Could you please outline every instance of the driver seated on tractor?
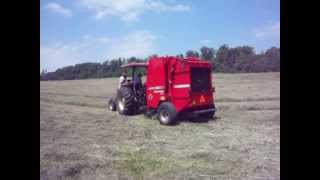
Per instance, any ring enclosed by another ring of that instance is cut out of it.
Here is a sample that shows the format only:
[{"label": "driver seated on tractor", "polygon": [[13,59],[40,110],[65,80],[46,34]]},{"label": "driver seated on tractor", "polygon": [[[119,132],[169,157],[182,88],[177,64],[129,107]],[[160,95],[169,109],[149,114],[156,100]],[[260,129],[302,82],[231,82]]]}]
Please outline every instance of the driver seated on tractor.
[{"label": "driver seated on tractor", "polygon": [[127,78],[125,74],[126,73],[122,73],[120,76],[119,80],[119,84],[118,88],[120,89],[121,85],[125,83]]},{"label": "driver seated on tractor", "polygon": [[135,75],[134,80],[134,86],[136,90],[140,90],[142,87],[142,78],[141,80],[142,74],[140,73],[137,74],[139,75]]}]

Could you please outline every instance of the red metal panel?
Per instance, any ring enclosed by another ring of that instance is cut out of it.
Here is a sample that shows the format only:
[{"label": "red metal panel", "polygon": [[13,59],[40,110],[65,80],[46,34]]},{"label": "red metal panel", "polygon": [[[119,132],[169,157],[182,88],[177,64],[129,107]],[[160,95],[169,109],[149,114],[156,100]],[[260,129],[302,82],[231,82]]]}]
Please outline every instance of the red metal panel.
[{"label": "red metal panel", "polygon": [[182,60],[178,60],[180,61],[177,61],[173,75],[172,82],[173,82],[172,89],[172,102],[175,106],[177,111],[180,111],[186,106],[190,103],[190,70],[189,66],[188,61]]},{"label": "red metal panel", "polygon": [[209,92],[202,92],[204,93],[196,92],[191,92],[191,96],[190,96],[192,103],[189,104],[189,107],[193,107],[202,106],[212,105],[214,103],[213,94],[212,83],[211,64],[205,61],[204,62],[196,63],[191,63],[192,65],[192,67],[196,67],[209,68],[210,70],[209,78],[210,88]]},{"label": "red metal panel", "polygon": [[146,90],[147,104],[147,108],[157,108],[160,98],[161,95],[164,95],[165,85],[165,62],[163,58],[153,58],[149,60],[147,80],[146,81]]},{"label": "red metal panel", "polygon": [[[183,61],[178,61],[174,75],[173,87],[172,92],[173,90],[172,97],[172,101],[178,111],[181,111],[187,108],[205,106],[213,104],[213,98],[212,89],[210,88],[210,91],[206,93],[195,93],[191,91],[191,77],[190,68],[193,67],[209,68],[211,72],[211,67],[210,63],[209,62],[192,58],[194,59],[186,59]],[[209,83],[211,88],[211,73],[210,74],[210,81]]]},{"label": "red metal panel", "polygon": [[[160,102],[165,98],[164,101],[168,101],[172,102],[178,112],[191,107],[204,106],[213,104],[213,95],[212,90],[210,87],[210,92],[204,93],[195,93],[191,92],[191,86],[190,67],[197,67],[210,68],[211,73],[211,65],[209,62],[193,58],[182,59],[174,57],[156,57],[150,59],[148,65],[148,72],[146,84],[147,108],[157,108]],[[211,75],[210,76],[210,80],[212,80]],[[211,87],[211,82],[209,82]]]}]

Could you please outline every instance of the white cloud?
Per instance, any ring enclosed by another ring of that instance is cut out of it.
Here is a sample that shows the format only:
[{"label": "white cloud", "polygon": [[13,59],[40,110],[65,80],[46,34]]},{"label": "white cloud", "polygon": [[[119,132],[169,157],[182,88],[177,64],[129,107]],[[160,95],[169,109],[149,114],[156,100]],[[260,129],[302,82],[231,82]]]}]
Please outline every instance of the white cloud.
[{"label": "white cloud", "polygon": [[56,69],[64,66],[73,65],[81,62],[82,58],[83,58],[81,54],[87,45],[89,43],[82,43],[78,42],[80,43],[59,43],[48,45],[41,45],[40,48],[40,70],[44,69],[50,72],[56,70]]},{"label": "white cloud", "polygon": [[255,37],[259,39],[274,38],[279,38],[280,36],[280,22],[276,22],[276,23],[268,25],[258,28],[254,30],[255,36]]},{"label": "white cloud", "polygon": [[190,7],[186,5],[178,4],[170,5],[162,2],[158,0],[80,0],[80,4],[84,7],[94,12],[97,19],[100,19],[107,16],[115,16],[119,17],[122,21],[133,21],[137,20],[140,15],[146,11],[153,11],[160,12],[169,11],[176,12],[189,11]]},{"label": "white cloud", "polygon": [[147,3],[146,5],[146,9],[160,12],[163,11],[175,11],[177,12],[182,11],[180,12],[185,11],[189,11],[190,9],[190,7],[185,5],[180,4],[174,5],[170,5],[172,6],[163,3],[159,1],[149,1],[148,5]]},{"label": "white cloud", "polygon": [[200,43],[203,44],[209,44],[211,41],[207,39],[203,40],[201,40]]},{"label": "white cloud", "polygon": [[78,47],[76,46],[71,46],[67,44],[63,44],[59,43],[61,44],[56,44],[49,46],[41,46],[40,49],[40,66],[41,70],[46,69],[47,71],[51,71],[55,70],[60,67],[63,66],[71,65],[76,63],[79,61],[80,57],[78,53]]},{"label": "white cloud", "polygon": [[121,37],[93,37],[89,35],[86,35],[81,39],[75,42],[67,43],[61,43],[50,45],[41,45],[40,52],[40,60],[41,70],[45,69],[48,71],[53,71],[60,67],[86,62],[97,62],[97,61],[101,62],[107,59],[122,57],[127,58],[134,56],[137,57],[146,57],[155,53],[156,49],[155,42],[156,36],[151,33],[147,31],[136,31]]},{"label": "white cloud", "polygon": [[72,11],[69,9],[65,8],[62,6],[60,4],[51,2],[51,3],[48,4],[44,7],[47,9],[52,12],[57,13],[64,16],[68,17],[72,16]]}]

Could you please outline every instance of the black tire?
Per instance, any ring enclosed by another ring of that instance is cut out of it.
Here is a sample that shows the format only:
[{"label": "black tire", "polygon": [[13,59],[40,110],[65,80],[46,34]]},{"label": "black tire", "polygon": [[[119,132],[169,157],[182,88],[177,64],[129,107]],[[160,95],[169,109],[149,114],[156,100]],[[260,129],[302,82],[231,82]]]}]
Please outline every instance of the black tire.
[{"label": "black tire", "polygon": [[116,111],[117,107],[116,102],[114,98],[110,98],[108,102],[108,109],[111,111]]},{"label": "black tire", "polygon": [[122,86],[124,87],[121,87],[118,93],[117,102],[117,109],[119,113],[120,114],[127,115],[131,115],[133,113],[134,109],[134,95],[132,89],[128,87]]},{"label": "black tire", "polygon": [[162,102],[158,108],[158,112],[157,113],[160,124],[167,125],[172,125],[176,123],[177,116],[178,114],[175,108],[172,104],[173,103],[167,102]]}]

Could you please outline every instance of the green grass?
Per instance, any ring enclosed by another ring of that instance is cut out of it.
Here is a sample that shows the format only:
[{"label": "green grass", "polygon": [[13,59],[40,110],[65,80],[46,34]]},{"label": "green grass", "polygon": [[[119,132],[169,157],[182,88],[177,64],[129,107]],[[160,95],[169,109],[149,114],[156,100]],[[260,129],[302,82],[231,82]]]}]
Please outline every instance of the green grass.
[{"label": "green grass", "polygon": [[163,171],[167,166],[165,166],[169,163],[168,160],[162,158],[156,155],[152,154],[142,151],[136,151],[132,152],[126,152],[122,153],[123,160],[117,161],[117,164],[120,171],[124,171],[130,175],[130,176],[135,178],[138,179],[144,179],[144,177],[154,173]]}]

